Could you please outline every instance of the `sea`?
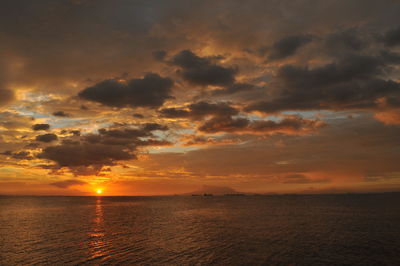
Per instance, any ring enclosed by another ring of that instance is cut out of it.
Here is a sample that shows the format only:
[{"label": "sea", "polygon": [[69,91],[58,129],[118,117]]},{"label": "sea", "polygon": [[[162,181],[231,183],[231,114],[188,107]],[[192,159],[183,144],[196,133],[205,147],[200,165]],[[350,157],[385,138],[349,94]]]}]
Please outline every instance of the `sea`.
[{"label": "sea", "polygon": [[129,197],[110,197],[0,196],[0,265],[308,265],[400,265],[400,193],[372,194],[309,195],[201,196]]}]

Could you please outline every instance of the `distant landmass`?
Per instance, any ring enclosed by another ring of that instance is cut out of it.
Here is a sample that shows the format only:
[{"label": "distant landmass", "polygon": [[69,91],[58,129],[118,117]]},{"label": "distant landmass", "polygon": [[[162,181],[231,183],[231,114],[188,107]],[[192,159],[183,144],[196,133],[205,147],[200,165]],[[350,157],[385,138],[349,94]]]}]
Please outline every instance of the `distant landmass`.
[{"label": "distant landmass", "polygon": [[208,195],[206,196],[215,195],[235,195],[244,194],[232,188],[223,186],[216,186],[204,185],[199,189],[195,191],[188,193],[184,193],[184,195]]}]

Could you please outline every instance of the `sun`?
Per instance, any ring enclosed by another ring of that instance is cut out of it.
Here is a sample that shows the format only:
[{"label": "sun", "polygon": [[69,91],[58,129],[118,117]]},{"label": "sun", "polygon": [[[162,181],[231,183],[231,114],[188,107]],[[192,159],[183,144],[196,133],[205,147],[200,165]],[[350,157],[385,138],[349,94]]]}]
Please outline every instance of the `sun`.
[{"label": "sun", "polygon": [[103,190],[99,188],[100,189],[96,189],[96,193],[99,195],[103,193]]}]

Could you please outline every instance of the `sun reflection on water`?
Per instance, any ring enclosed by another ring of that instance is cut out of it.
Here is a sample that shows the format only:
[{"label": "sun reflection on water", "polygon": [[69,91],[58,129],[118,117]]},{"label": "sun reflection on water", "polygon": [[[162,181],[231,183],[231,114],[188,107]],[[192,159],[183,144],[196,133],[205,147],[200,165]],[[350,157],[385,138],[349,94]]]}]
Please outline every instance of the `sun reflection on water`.
[{"label": "sun reflection on water", "polygon": [[90,241],[90,253],[91,255],[90,260],[98,258],[102,258],[108,255],[106,248],[107,244],[105,238],[104,215],[103,207],[102,202],[102,198],[98,197],[96,200],[95,211],[95,215],[93,221],[93,226],[91,232],[89,233]]}]

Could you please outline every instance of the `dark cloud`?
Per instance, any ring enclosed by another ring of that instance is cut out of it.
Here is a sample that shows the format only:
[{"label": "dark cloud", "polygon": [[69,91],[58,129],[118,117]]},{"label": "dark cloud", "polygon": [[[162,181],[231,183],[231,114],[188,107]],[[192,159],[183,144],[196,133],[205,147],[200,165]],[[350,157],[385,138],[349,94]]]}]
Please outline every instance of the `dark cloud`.
[{"label": "dark cloud", "polygon": [[230,135],[226,136],[226,135],[218,137],[210,136],[205,136],[194,135],[190,136],[186,136],[181,140],[185,141],[184,146],[195,146],[208,145],[206,146],[215,145],[225,145],[236,144],[242,142],[242,141],[239,137],[235,135],[231,136]]},{"label": "dark cloud", "polygon": [[383,63],[380,58],[353,54],[340,59],[337,62],[310,69],[306,67],[301,67],[290,65],[286,65],[280,68],[277,75],[278,79],[291,88],[305,89],[333,85],[355,79],[363,79],[372,77],[382,73]]},{"label": "dark cloud", "polygon": [[166,59],[167,53],[167,52],[163,50],[157,50],[159,51],[154,51],[152,54],[154,59],[158,61],[164,61],[165,57]]},{"label": "dark cloud", "polygon": [[63,111],[57,111],[52,113],[53,116],[62,117],[68,117],[71,115],[67,113],[66,113]]},{"label": "dark cloud", "polygon": [[171,145],[171,142],[161,139],[153,134],[154,131],[164,131],[169,130],[167,126],[155,123],[146,123],[134,128],[120,126],[117,128],[102,128],[98,130],[98,134],[93,133],[84,135],[76,134],[72,137],[63,140],[61,144],[45,148],[38,157],[44,159],[48,159],[56,163],[52,170],[58,170],[64,167],[68,168],[72,172],[76,175],[82,175],[97,174],[102,170],[104,166],[111,166],[122,160],[129,160],[136,159],[137,147],[154,146],[162,146]]},{"label": "dark cloud", "polygon": [[10,150],[6,151],[0,154],[3,154],[1,155],[11,156],[12,155],[12,151],[8,151]]},{"label": "dark cloud", "polygon": [[173,118],[190,118],[195,120],[203,118],[207,116],[230,116],[238,114],[240,111],[224,102],[212,103],[201,101],[188,105],[185,109],[181,109],[171,108],[161,109],[160,112],[164,117]]},{"label": "dark cloud", "polygon": [[68,167],[73,173],[78,174],[86,173],[84,168],[88,168],[92,169],[91,173],[99,172],[103,166],[110,166],[115,164],[115,161],[135,159],[136,157],[131,150],[124,146],[120,145],[108,145],[100,143],[78,143],[74,144],[68,143],[55,146],[51,146],[44,149],[38,156],[39,158],[46,159],[56,162],[58,167]]},{"label": "dark cloud", "polygon": [[252,104],[245,108],[246,111],[259,111],[267,113],[273,113],[288,110],[346,110],[350,109],[357,110],[378,108],[380,105],[378,100],[391,94],[400,94],[400,84],[393,81],[388,81],[376,79],[349,83],[333,86],[323,89],[319,88],[318,90],[300,91],[285,95],[271,101],[262,101]]},{"label": "dark cloud", "polygon": [[168,126],[159,124],[157,123],[147,123],[143,125],[142,126],[143,130],[148,131],[167,131],[169,129]]},{"label": "dark cloud", "polygon": [[303,119],[297,116],[293,116],[287,117],[278,122],[274,121],[253,120],[243,117],[233,117],[239,114],[239,110],[231,106],[227,103],[222,102],[218,103],[198,102],[187,106],[187,110],[170,108],[171,109],[162,109],[161,112],[164,116],[175,118],[188,118],[194,120],[202,120],[206,118],[210,118],[198,126],[198,130],[205,133],[218,133],[222,132],[235,133],[262,134],[272,134],[276,133],[293,134],[303,134],[313,132],[325,125],[322,121]]},{"label": "dark cloud", "polygon": [[62,135],[72,134],[74,136],[79,136],[81,135],[81,131],[79,130],[69,130],[63,129],[65,130],[61,130],[60,133]]},{"label": "dark cloud", "polygon": [[75,136],[80,136],[81,134],[80,130],[71,130],[70,133],[71,133]]},{"label": "dark cloud", "polygon": [[233,84],[235,80],[235,75],[237,72],[237,70],[233,68],[229,68],[221,66],[213,62],[211,58],[204,57],[200,57],[195,54],[189,50],[183,50],[174,56],[171,61],[171,64],[175,65],[181,68],[181,74],[184,79],[194,84],[205,86],[209,85],[228,86]]},{"label": "dark cloud", "polygon": [[99,129],[99,134],[90,134],[83,136],[83,140],[89,143],[93,143],[94,144],[99,143],[107,145],[125,145],[131,149],[134,149],[139,141],[139,138],[149,137],[152,136],[149,132],[137,129]]},{"label": "dark cloud", "polygon": [[70,180],[59,181],[51,183],[49,184],[55,186],[59,188],[68,188],[72,186],[79,186],[87,184],[86,182],[80,180],[74,179],[68,179]]},{"label": "dark cloud", "polygon": [[164,146],[172,146],[174,143],[167,140],[162,140],[151,138],[147,138],[149,139],[140,140],[140,139],[135,142],[136,145],[139,146],[157,146],[155,147]]},{"label": "dark cloud", "polygon": [[400,94],[400,84],[394,81],[379,78],[387,70],[384,63],[380,58],[368,56],[352,55],[338,61],[338,62],[310,69],[310,68],[291,65],[284,66],[279,69],[275,78],[275,91],[270,95],[271,100],[255,103],[246,108],[247,111],[259,111],[270,113],[288,110],[343,109],[364,109],[378,107],[378,99],[391,96],[398,97]]},{"label": "dark cloud", "polygon": [[380,55],[383,61],[389,64],[398,65],[400,64],[400,54],[395,52],[384,50],[385,51],[381,51]]},{"label": "dark cloud", "polygon": [[200,57],[189,50],[184,50],[175,55],[169,63],[180,67],[179,72],[185,80],[190,82],[193,84],[205,86],[210,85],[223,87],[212,91],[211,95],[225,95],[237,93],[243,91],[248,91],[254,88],[254,85],[247,83],[235,83],[235,77],[238,72],[237,69],[230,67],[225,67],[217,64],[217,61],[224,58],[220,56],[206,57]]},{"label": "dark cloud", "polygon": [[134,128],[122,128],[110,129],[102,128],[98,130],[99,134],[99,136],[103,136],[122,139],[129,139],[133,141],[138,138],[145,137],[153,136],[153,131],[166,131],[169,129],[168,126],[159,124],[157,123],[145,123],[138,126],[140,127]]},{"label": "dark cloud", "polygon": [[302,134],[314,132],[325,125],[324,121],[304,119],[297,116],[291,116],[280,121],[264,120],[257,120],[253,121],[246,118],[218,117],[214,117],[207,121],[199,127],[199,131],[210,133],[226,132],[235,133],[266,134],[282,133],[287,134]]},{"label": "dark cloud", "polygon": [[[126,146],[134,149],[138,146],[148,146],[154,144],[154,147],[158,145],[152,132],[157,130],[164,131],[168,130],[168,127],[154,123],[144,124],[141,128],[129,128],[107,129],[103,128],[99,130],[99,134],[90,134],[83,136],[83,140],[92,143],[100,143],[108,145],[126,145]],[[166,142],[158,142],[161,144],[166,144]]]},{"label": "dark cloud", "polygon": [[270,49],[269,50],[268,60],[278,60],[286,58],[295,54],[297,50],[306,44],[312,41],[313,37],[310,35],[304,34],[300,34],[302,35],[298,35],[288,36],[274,43]]},{"label": "dark cloud", "polygon": [[25,144],[24,148],[29,149],[35,149],[41,146],[37,143],[30,143],[26,145]]},{"label": "dark cloud", "polygon": [[149,131],[141,129],[132,128],[112,129],[107,129],[103,128],[98,130],[99,134],[104,136],[116,138],[124,138],[131,139],[135,138],[142,137],[150,136],[151,134]]},{"label": "dark cloud", "polygon": [[325,44],[327,49],[328,49],[327,53],[332,53],[343,52],[343,50],[361,51],[369,45],[368,41],[365,40],[360,34],[359,30],[353,28],[342,30],[328,35],[325,39]]},{"label": "dark cloud", "polygon": [[79,96],[84,99],[101,103],[108,106],[117,107],[123,107],[127,106],[132,107],[148,107],[153,108],[162,106],[167,99],[171,99],[171,89],[173,85],[173,81],[169,78],[165,78],[153,73],[148,73],[141,79],[132,79],[125,82],[121,82],[113,79],[103,81],[91,87],[85,89],[79,93]]},{"label": "dark cloud", "polygon": [[164,117],[171,118],[185,118],[190,116],[190,111],[182,109],[172,108],[166,108],[159,110],[160,114]]},{"label": "dark cloud", "polygon": [[46,130],[50,129],[50,125],[48,124],[34,124],[32,127],[33,130],[37,131],[42,130]]},{"label": "dark cloud", "polygon": [[7,151],[0,154],[11,157],[18,160],[29,160],[34,159],[29,151],[23,151],[17,152]]},{"label": "dark cloud", "polygon": [[68,140],[59,145],[45,148],[38,157],[42,159],[47,159],[55,162],[56,164],[52,169],[57,171],[63,168],[67,168],[76,175],[88,175],[97,174],[102,170],[104,166],[111,166],[116,165],[118,161],[129,160],[136,159],[136,148],[140,146],[159,146],[172,145],[169,141],[157,139],[150,133],[154,130],[165,130],[160,127],[153,127],[150,132],[143,129],[100,129],[98,134],[90,134],[81,137],[81,141]]},{"label": "dark cloud", "polygon": [[208,133],[229,132],[235,132],[246,131],[246,130],[249,126],[250,122],[251,121],[245,118],[233,118],[229,116],[227,117],[214,117],[208,120],[202,125],[198,128],[199,130],[200,131]]},{"label": "dark cloud", "polygon": [[58,139],[57,135],[50,133],[46,134],[36,136],[36,141],[44,142],[46,143],[50,143],[50,142],[58,140]]},{"label": "dark cloud", "polygon": [[388,31],[382,36],[382,40],[385,45],[389,47],[400,45],[400,26],[396,28]]},{"label": "dark cloud", "polygon": [[143,119],[144,117],[144,115],[137,113],[133,114],[132,116],[136,118]]},{"label": "dark cloud", "polygon": [[196,117],[203,117],[208,115],[221,116],[229,116],[238,114],[239,112],[237,109],[224,102],[214,103],[210,103],[203,101],[199,101],[201,102],[194,103],[189,105],[188,107],[190,111],[191,116]]}]

